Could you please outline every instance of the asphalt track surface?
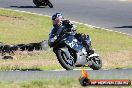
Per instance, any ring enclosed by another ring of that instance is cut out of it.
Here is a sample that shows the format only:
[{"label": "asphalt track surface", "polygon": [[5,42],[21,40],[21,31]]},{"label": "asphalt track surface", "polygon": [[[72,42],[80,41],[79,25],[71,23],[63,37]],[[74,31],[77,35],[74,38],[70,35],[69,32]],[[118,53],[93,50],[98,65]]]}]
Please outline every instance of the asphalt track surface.
[{"label": "asphalt track surface", "polygon": [[[117,31],[126,33],[131,34],[132,34],[132,9],[131,11],[132,6],[132,2],[123,2],[119,0],[83,0],[83,3],[82,0],[53,0],[52,3],[54,4],[54,8],[45,7],[37,8],[35,6],[32,2],[32,0],[0,0],[0,7],[3,8],[18,10],[24,11],[33,12],[46,15],[51,15],[54,13],[59,12],[63,13],[65,17],[71,20],[77,21],[100,27],[107,28]],[[12,80],[28,80],[47,79],[67,77],[73,78],[81,76],[81,71],[77,71],[75,70],[73,71],[12,71],[0,72],[0,79],[1,81]],[[96,71],[88,70],[89,74],[90,74],[90,78],[107,79],[132,79],[132,69],[117,69],[113,70],[102,70]]]},{"label": "asphalt track surface", "polygon": [[[75,70],[73,71],[10,71],[0,72],[0,81],[19,81],[28,80],[26,81],[31,80],[38,80],[51,79],[55,79],[70,78],[79,78],[81,75],[81,70]],[[113,70],[100,70],[96,71],[90,70],[85,70],[85,72],[87,71],[89,75],[89,78],[92,79],[128,79],[132,80],[132,69],[117,70],[115,69]]]}]

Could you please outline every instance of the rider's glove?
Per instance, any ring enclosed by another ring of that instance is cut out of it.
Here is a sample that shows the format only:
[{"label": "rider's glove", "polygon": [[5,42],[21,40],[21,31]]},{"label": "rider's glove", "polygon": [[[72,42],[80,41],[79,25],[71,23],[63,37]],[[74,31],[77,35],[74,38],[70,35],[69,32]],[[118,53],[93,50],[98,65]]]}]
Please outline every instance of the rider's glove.
[{"label": "rider's glove", "polygon": [[48,41],[48,44],[51,48],[57,38],[57,36],[56,36],[52,38]]},{"label": "rider's glove", "polygon": [[57,38],[57,36],[56,36],[52,38],[51,37],[50,42],[54,42]]}]

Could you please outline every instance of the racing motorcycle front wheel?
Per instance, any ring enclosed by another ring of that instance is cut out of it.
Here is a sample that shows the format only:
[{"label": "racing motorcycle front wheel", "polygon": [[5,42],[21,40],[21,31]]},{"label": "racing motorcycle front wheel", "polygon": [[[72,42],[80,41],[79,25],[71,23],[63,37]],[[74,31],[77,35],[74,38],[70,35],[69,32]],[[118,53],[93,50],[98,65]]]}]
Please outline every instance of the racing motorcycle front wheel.
[{"label": "racing motorcycle front wheel", "polygon": [[61,48],[57,50],[56,53],[57,58],[62,67],[67,70],[73,70],[75,66],[75,64],[74,55],[70,52],[69,52],[68,48],[62,48],[64,49]]},{"label": "racing motorcycle front wheel", "polygon": [[53,4],[49,1],[48,0],[47,5],[51,8],[53,8]]}]

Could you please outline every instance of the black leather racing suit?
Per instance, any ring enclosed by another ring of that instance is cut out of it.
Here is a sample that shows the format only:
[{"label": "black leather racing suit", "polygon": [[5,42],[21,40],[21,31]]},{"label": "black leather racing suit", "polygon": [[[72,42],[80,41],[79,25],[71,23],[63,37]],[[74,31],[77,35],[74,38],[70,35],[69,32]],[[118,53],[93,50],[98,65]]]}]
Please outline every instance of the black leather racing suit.
[{"label": "black leather racing suit", "polygon": [[[54,38],[57,37],[57,38],[62,35],[60,34],[63,33],[63,30],[67,29],[67,31],[72,31],[70,30],[75,28],[72,28],[76,25],[74,25],[68,20],[64,20],[62,23],[62,25],[56,26],[55,25],[51,32],[52,35],[50,35],[48,43],[51,48],[53,44],[54,46],[54,40],[55,42]],[[83,45],[86,49],[87,53],[91,52],[90,51],[91,42],[89,43],[88,44],[86,40],[85,42],[86,38],[90,37],[89,36],[81,33],[75,33],[75,37],[81,42],[82,42]],[[75,31],[75,30],[74,29],[74,31]]]},{"label": "black leather racing suit", "polygon": [[68,31],[72,31],[70,30],[73,26],[73,24],[68,20],[63,20],[61,25],[54,25],[54,26],[50,34],[48,42],[49,46],[52,47],[55,43],[54,44],[55,39],[57,39],[60,35],[61,37],[61,34],[65,33],[63,32],[64,30],[68,32]]}]

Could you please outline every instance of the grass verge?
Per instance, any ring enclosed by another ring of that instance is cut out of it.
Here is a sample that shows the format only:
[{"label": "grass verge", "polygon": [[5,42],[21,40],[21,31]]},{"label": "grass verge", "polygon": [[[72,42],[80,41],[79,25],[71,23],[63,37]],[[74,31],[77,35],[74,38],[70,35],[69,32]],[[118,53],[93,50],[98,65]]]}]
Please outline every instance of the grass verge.
[{"label": "grass verge", "polygon": [[[48,39],[48,35],[50,32],[52,28],[52,23],[50,18],[49,17],[41,16],[30,14],[23,13],[12,11],[0,9],[0,42],[4,42],[6,44],[11,44],[26,43],[39,42],[43,40],[47,40]],[[78,28],[77,32],[81,32],[87,34],[89,34],[92,39],[92,45],[99,53],[102,59],[103,63],[103,69],[118,68],[131,68],[132,66],[132,58],[131,60],[132,54],[132,37],[130,36],[124,35],[122,34],[104,30],[92,28],[82,25],[77,24]],[[29,54],[25,53],[20,55],[21,54],[17,54],[15,55],[16,59],[10,60],[0,60],[0,70],[7,70],[26,69],[38,69],[42,70],[47,69],[62,69],[62,68],[58,62],[55,55],[52,51],[52,49],[48,49],[47,51],[43,51],[38,53]]]},{"label": "grass verge", "polygon": [[[7,82],[0,82],[0,88],[85,88],[81,86],[78,80],[78,79],[65,78],[63,79],[58,79],[54,80],[56,79],[51,80],[47,79],[43,80],[30,81],[18,82],[14,81],[16,82],[13,81]],[[130,86],[86,86],[89,88],[131,88],[132,86],[132,85]]]}]

